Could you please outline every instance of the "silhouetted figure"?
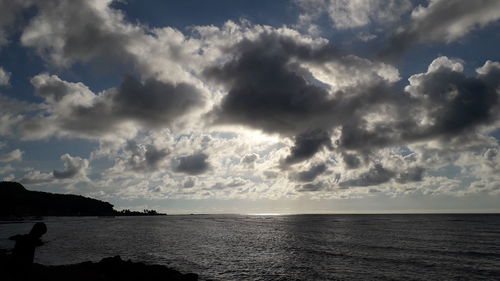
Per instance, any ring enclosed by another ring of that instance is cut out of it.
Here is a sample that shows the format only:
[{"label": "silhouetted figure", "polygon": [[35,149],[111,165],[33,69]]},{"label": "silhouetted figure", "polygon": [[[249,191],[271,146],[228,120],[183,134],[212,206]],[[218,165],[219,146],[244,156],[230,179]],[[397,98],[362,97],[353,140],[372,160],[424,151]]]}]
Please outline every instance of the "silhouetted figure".
[{"label": "silhouetted figure", "polygon": [[32,265],[34,258],[35,248],[43,245],[41,238],[47,231],[47,226],[42,222],[37,222],[28,234],[20,234],[13,236],[8,239],[17,241],[12,252],[12,261],[15,266],[21,266]]}]

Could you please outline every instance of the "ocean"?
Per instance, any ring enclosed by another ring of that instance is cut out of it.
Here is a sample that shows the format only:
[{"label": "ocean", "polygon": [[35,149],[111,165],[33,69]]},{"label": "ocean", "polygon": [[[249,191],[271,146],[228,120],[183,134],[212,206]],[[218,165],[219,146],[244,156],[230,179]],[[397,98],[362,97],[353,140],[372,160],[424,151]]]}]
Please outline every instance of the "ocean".
[{"label": "ocean", "polygon": [[[181,271],[198,273],[201,280],[413,280],[500,280],[500,215],[468,214],[382,215],[285,215],[281,216],[253,215],[175,215],[151,217],[125,217],[107,218],[85,217],[51,217],[44,220],[48,227],[48,232],[43,238],[47,243],[37,250],[35,261],[42,264],[61,264],[76,263],[88,260],[97,261],[105,257],[119,255],[124,259],[167,265]],[[0,224],[0,249],[12,248],[13,244],[8,237],[17,233],[28,233],[33,223]]]}]

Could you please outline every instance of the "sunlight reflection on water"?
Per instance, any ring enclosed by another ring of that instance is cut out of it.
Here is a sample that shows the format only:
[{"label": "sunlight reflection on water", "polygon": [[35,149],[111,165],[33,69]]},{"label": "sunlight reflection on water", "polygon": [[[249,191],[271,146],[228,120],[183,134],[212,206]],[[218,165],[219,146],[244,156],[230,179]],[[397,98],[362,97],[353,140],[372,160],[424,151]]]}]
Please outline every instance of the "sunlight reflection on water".
[{"label": "sunlight reflection on water", "polygon": [[251,215],[256,216],[275,216],[290,215],[287,213],[250,213],[246,215],[248,215],[253,216]]}]

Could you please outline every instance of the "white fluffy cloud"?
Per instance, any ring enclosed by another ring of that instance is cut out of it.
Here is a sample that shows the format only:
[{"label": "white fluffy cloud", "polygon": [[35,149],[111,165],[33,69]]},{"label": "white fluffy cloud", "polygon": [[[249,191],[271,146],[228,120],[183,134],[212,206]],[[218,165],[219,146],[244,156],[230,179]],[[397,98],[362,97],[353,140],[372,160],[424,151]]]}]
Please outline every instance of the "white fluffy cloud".
[{"label": "white fluffy cloud", "polygon": [[171,83],[197,83],[191,73],[192,69],[198,67],[199,53],[199,44],[197,40],[189,40],[179,31],[171,27],[159,28],[151,28],[138,24],[133,24],[126,22],[125,17],[121,11],[110,7],[112,0],[80,0],[70,1],[53,0],[36,2],[39,11],[23,31],[21,38],[21,42],[24,46],[33,48],[40,55],[49,62],[58,67],[68,67],[76,62],[91,62],[112,72],[115,66],[125,67],[142,79],[152,78]]},{"label": "white fluffy cloud", "polygon": [[87,159],[83,159],[79,157],[73,157],[69,154],[65,154],[60,157],[63,162],[64,166],[64,170],[54,170],[53,173],[54,178],[59,179],[66,179],[78,177],[82,178],[86,178],[86,171],[89,167],[89,163]]},{"label": "white fluffy cloud", "polygon": [[88,182],[87,172],[89,169],[89,160],[79,157],[74,157],[66,153],[61,156],[60,158],[63,163],[63,170],[55,170],[52,172],[43,172],[36,170],[32,169],[28,169],[28,172],[18,178],[14,179],[26,185],[41,185],[57,183],[63,183],[67,185],[76,183],[81,182]]},{"label": "white fluffy cloud", "polygon": [[16,149],[8,153],[1,155],[0,156],[0,162],[6,163],[7,162],[21,161],[24,152],[18,149]]}]

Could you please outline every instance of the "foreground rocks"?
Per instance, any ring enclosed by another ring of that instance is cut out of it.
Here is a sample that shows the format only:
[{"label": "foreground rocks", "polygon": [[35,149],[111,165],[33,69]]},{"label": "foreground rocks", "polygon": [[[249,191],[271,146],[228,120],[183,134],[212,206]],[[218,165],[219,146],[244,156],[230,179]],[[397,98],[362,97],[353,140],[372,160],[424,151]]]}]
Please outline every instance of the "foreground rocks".
[{"label": "foreground rocks", "polygon": [[194,281],[198,280],[198,275],[193,273],[183,274],[177,271],[162,265],[148,265],[140,262],[124,261],[118,256],[105,258],[98,262],[85,262],[77,264],[54,266],[46,266],[38,264],[33,264],[28,267],[17,268],[9,264],[8,260],[4,258],[0,267],[2,274],[1,280],[45,280],[86,281],[90,280],[101,281],[108,281],[149,280]]}]

